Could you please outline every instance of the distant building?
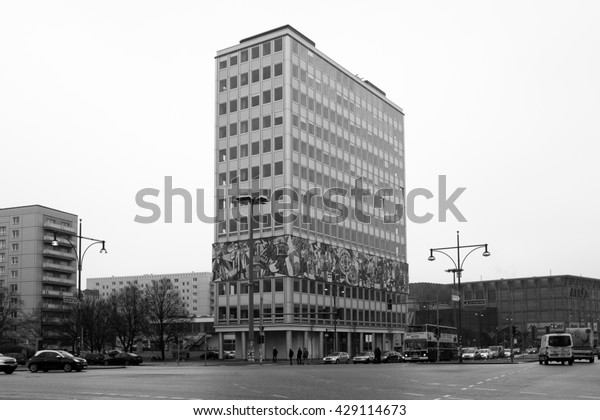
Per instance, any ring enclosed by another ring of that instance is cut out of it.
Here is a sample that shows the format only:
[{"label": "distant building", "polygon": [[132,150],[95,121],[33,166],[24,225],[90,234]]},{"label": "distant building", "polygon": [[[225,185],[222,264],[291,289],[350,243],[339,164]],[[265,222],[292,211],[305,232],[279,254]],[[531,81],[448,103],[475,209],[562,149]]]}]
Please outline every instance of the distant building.
[{"label": "distant building", "polygon": [[[466,282],[461,282],[463,344],[484,347],[495,344],[510,346],[512,326],[516,327],[516,347],[538,346],[540,337],[547,332],[563,332],[565,328],[583,326],[592,328],[595,333],[595,341],[598,342],[598,331],[600,327],[600,279],[569,275],[546,276]],[[418,323],[436,319],[435,299],[437,293],[443,306],[451,304],[450,291],[457,286],[427,283],[411,283],[410,297],[416,309],[414,320]],[[453,309],[439,309],[441,322],[457,323],[458,307],[455,301]]]},{"label": "distant building", "polygon": [[212,273],[208,272],[189,272],[187,273],[151,274],[124,276],[116,276],[87,279],[87,291],[95,290],[100,297],[106,298],[127,286],[136,286],[143,290],[151,285],[153,280],[158,281],[165,278],[170,280],[175,290],[178,291],[188,313],[197,317],[213,317],[214,297],[211,285],[212,277]]},{"label": "distant building", "polygon": [[[76,255],[77,215],[39,205],[32,205],[0,209],[0,286],[17,291],[22,301],[22,316],[38,309],[41,311],[41,329],[42,335],[37,343],[29,344],[49,348],[61,348],[70,345],[64,333],[65,326],[71,322],[66,319],[70,307],[64,300],[77,297],[77,259]],[[55,236],[59,246],[51,246]]]}]

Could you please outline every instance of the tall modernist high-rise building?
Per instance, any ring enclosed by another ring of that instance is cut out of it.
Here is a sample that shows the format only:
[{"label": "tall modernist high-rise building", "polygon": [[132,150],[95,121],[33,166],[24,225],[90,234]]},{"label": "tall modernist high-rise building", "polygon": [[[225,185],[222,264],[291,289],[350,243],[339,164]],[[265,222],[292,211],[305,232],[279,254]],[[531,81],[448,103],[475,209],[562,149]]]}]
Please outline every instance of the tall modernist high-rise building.
[{"label": "tall modernist high-rise building", "polygon": [[[77,273],[76,255],[77,215],[38,205],[33,205],[0,209],[0,286],[15,293],[20,298],[20,310],[10,315],[17,317],[39,311],[39,328],[33,328],[36,342],[29,344],[51,348],[62,348],[71,343],[65,330],[73,322],[68,318],[71,307],[66,301],[77,297]],[[56,236],[59,246],[51,246]]]},{"label": "tall modernist high-rise building", "polygon": [[[235,339],[238,356],[278,348],[282,355],[290,349],[306,348],[313,358],[335,350],[353,352],[379,347],[382,351],[400,347],[406,322],[406,295],[408,288],[405,221],[403,211],[405,185],[403,111],[378,87],[347,70],[316,48],[315,43],[290,26],[284,26],[241,40],[238,45],[218,51],[216,58],[215,175],[217,219],[213,252],[215,300],[215,330],[222,341]],[[249,194],[257,198],[253,210],[253,265],[249,260],[248,205],[241,204],[239,197]],[[254,270],[253,308],[249,308],[248,288],[251,266]],[[253,314],[255,327],[254,348],[248,345],[248,323]],[[259,334],[265,337],[262,347]]]}]

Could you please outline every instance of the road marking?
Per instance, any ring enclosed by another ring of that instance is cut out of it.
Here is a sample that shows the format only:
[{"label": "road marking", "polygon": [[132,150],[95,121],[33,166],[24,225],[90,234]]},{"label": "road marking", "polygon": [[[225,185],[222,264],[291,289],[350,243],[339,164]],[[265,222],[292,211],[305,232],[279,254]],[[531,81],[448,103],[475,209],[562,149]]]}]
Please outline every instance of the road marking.
[{"label": "road marking", "polygon": [[497,391],[497,389],[491,389],[476,387],[478,388],[473,388],[477,390],[490,391]]},{"label": "road marking", "polygon": [[403,393],[406,395],[416,396],[420,396],[424,397],[426,395],[422,394],[407,393]]},{"label": "road marking", "polygon": [[599,397],[585,396],[576,396],[579,398],[597,399],[599,399]]},{"label": "road marking", "polygon": [[423,385],[427,385],[438,386],[443,384],[440,383],[426,383]]},{"label": "road marking", "polygon": [[540,395],[547,395],[546,393],[542,393],[530,392],[522,391],[519,393],[523,394]]},{"label": "road marking", "polygon": [[288,399],[289,399],[289,397],[276,394],[272,394],[273,397]]}]

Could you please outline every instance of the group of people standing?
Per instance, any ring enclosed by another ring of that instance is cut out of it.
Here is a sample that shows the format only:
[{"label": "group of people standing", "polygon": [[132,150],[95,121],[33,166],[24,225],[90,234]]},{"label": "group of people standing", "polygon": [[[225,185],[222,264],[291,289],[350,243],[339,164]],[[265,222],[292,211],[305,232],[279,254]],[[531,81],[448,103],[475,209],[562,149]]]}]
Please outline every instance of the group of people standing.
[{"label": "group of people standing", "polygon": [[[308,359],[309,354],[308,350],[304,347],[303,349],[299,347],[296,353],[296,359],[298,365],[309,364]],[[290,348],[288,353],[290,365],[293,365],[294,351]],[[273,346],[273,362],[276,363],[278,359],[277,360],[278,350]]]}]

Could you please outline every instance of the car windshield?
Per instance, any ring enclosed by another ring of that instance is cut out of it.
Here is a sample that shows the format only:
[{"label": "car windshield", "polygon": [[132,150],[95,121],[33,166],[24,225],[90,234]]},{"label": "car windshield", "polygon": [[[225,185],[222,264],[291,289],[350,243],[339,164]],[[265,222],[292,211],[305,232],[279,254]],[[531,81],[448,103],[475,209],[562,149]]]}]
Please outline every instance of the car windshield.
[{"label": "car windshield", "polygon": [[357,355],[359,356],[367,356],[370,354],[367,352],[362,352]]},{"label": "car windshield", "polygon": [[74,357],[73,355],[65,351],[58,351],[58,353],[65,357]]},{"label": "car windshield", "polygon": [[333,353],[329,354],[329,356],[338,356],[341,354],[338,352]]},{"label": "car windshield", "polygon": [[549,337],[548,341],[548,345],[551,346],[562,347],[571,345],[571,336],[567,335],[563,335],[565,336],[553,336]]},{"label": "car windshield", "polygon": [[465,348],[463,351],[463,353],[473,353],[477,351],[477,349],[473,348]]}]

